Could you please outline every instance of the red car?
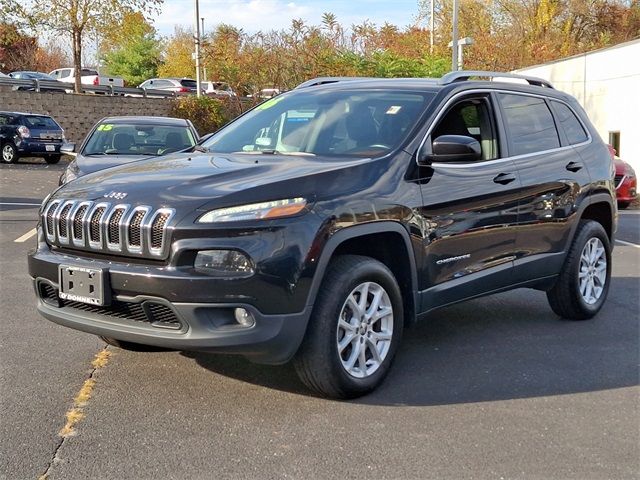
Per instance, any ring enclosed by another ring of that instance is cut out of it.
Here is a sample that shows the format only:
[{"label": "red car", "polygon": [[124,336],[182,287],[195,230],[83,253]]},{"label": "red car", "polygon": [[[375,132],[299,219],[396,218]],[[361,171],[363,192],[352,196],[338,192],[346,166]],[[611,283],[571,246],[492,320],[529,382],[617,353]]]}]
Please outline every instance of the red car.
[{"label": "red car", "polygon": [[610,152],[614,160],[615,168],[615,183],[618,206],[621,210],[626,208],[637,198],[637,179],[634,169],[627,163],[615,155],[616,152],[614,148],[609,145]]}]

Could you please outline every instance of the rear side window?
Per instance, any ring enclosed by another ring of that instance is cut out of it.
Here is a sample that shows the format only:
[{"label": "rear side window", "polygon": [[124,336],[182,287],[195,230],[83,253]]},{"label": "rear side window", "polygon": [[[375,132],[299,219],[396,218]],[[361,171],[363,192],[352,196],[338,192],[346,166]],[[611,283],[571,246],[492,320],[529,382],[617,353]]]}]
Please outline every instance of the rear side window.
[{"label": "rear side window", "polygon": [[538,152],[560,147],[560,141],[553,117],[545,101],[541,98],[514,94],[498,94],[504,114],[504,119],[508,130],[512,156]]},{"label": "rear side window", "polygon": [[184,80],[180,80],[180,83],[183,87],[188,88],[197,88],[197,82],[193,80],[186,80],[182,79]]},{"label": "rear side window", "polygon": [[573,145],[585,142],[588,138],[588,136],[580,122],[573,111],[566,104],[555,101],[551,101],[560,125],[566,136],[569,144]]}]

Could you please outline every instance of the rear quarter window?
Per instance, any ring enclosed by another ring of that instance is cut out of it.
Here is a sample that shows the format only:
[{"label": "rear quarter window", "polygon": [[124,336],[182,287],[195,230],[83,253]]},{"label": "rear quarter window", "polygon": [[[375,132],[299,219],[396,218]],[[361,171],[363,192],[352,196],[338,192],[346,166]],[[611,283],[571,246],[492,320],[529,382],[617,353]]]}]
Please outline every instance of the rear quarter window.
[{"label": "rear quarter window", "polygon": [[565,134],[570,145],[578,144],[588,140],[588,136],[573,110],[565,104],[557,101],[551,101],[554,110],[559,123]]},{"label": "rear quarter window", "polygon": [[553,117],[544,99],[537,97],[513,94],[501,94],[499,96],[508,133],[508,138],[512,156],[533,153],[552,149],[560,147],[560,141]]}]

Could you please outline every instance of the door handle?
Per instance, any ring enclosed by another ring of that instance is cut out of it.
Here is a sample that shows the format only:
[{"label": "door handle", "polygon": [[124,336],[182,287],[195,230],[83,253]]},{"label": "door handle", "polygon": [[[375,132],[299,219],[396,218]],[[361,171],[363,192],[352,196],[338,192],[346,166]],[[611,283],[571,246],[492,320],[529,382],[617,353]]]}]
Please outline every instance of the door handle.
[{"label": "door handle", "polygon": [[571,161],[573,162],[569,162],[566,166],[566,170],[573,172],[577,172],[583,168],[583,166],[581,163]]},{"label": "door handle", "polygon": [[498,183],[504,185],[508,184],[516,180],[516,178],[514,174],[508,173],[501,173],[494,177],[493,182]]}]

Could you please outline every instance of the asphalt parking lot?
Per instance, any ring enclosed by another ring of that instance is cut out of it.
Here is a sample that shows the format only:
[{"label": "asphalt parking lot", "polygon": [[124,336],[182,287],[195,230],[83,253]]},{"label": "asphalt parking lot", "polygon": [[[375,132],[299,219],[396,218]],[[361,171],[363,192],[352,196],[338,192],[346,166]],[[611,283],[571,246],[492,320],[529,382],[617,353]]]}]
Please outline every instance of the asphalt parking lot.
[{"label": "asphalt parking lot", "polygon": [[[542,292],[519,290],[442,309],[408,332],[388,380],[372,395],[346,403],[315,398],[301,385],[291,367],[258,367],[240,358],[180,352],[134,352],[107,347],[99,338],[52,324],[36,314],[34,294],[26,270],[26,254],[35,242],[29,234],[36,221],[38,203],[55,185],[64,166],[38,162],[0,166],[0,311],[2,316],[0,342],[0,479],[47,479],[352,478],[450,479],[473,478],[623,479],[640,478],[639,323],[640,299],[640,210],[622,212],[614,256],[613,280],[607,304],[595,320],[584,322],[560,321],[551,311]],[[66,438],[58,434],[68,420],[64,415],[75,406],[80,417]],[[76,399],[88,379],[91,387],[90,398]]]}]

